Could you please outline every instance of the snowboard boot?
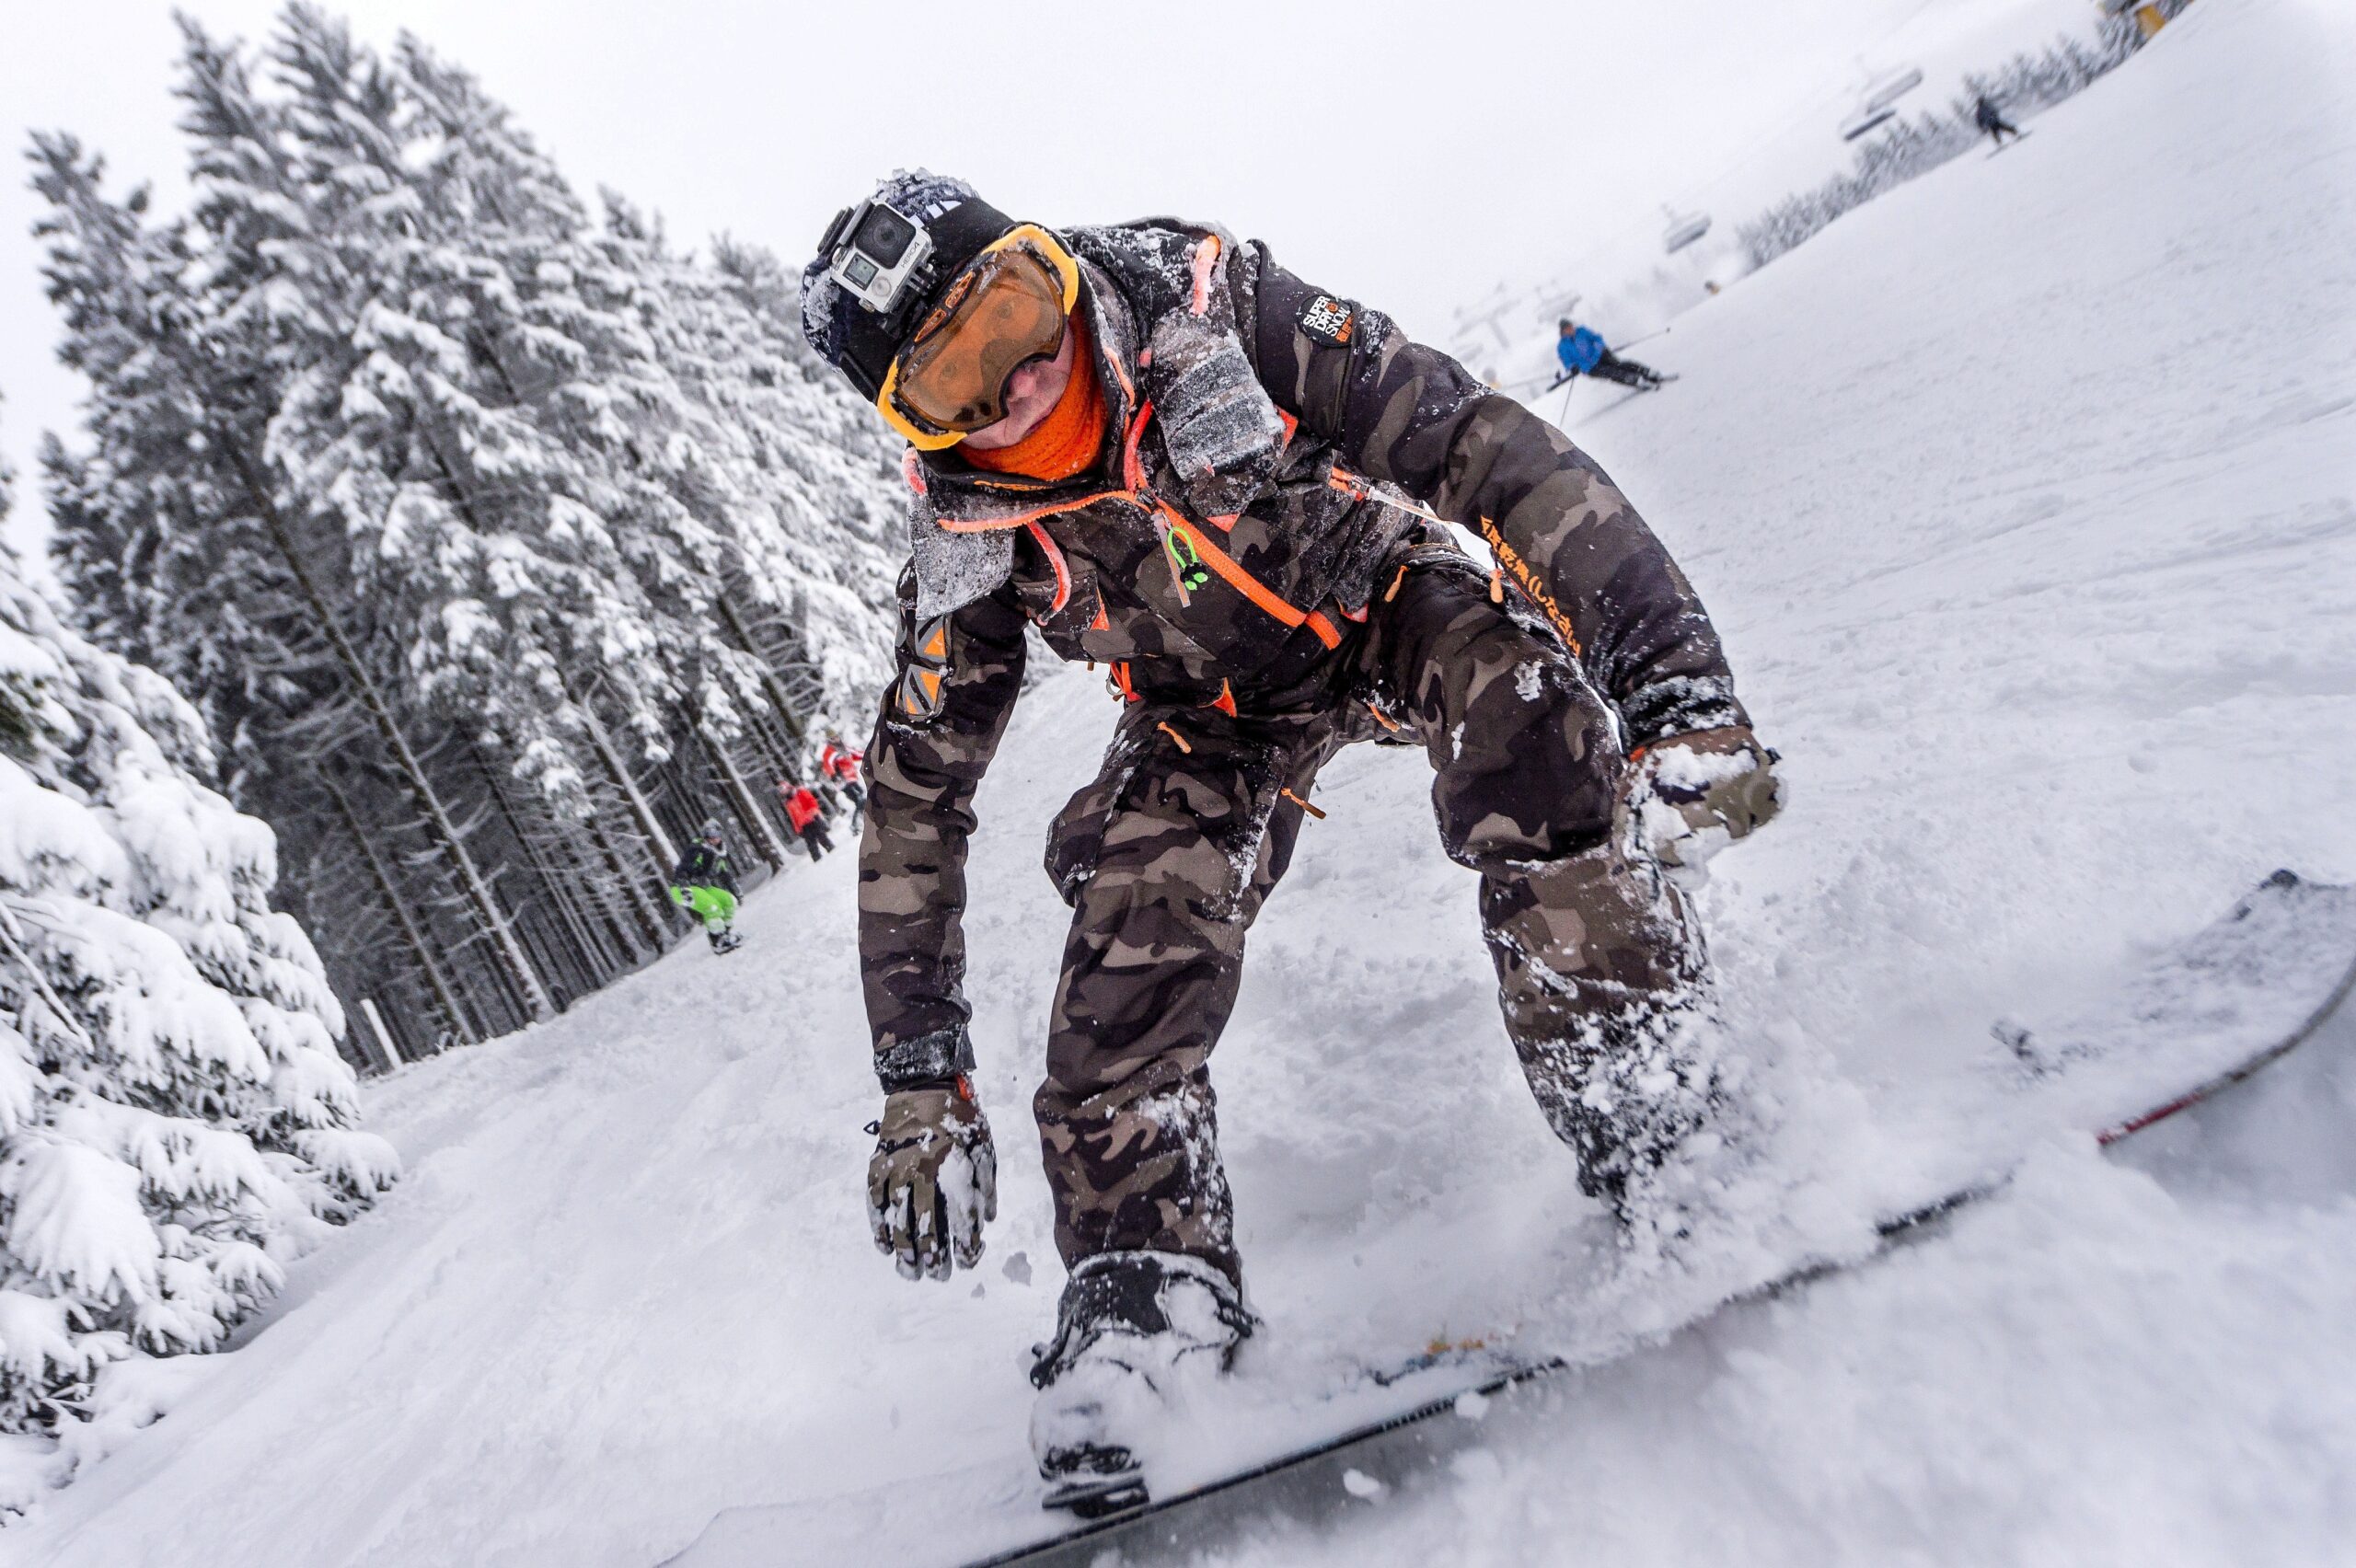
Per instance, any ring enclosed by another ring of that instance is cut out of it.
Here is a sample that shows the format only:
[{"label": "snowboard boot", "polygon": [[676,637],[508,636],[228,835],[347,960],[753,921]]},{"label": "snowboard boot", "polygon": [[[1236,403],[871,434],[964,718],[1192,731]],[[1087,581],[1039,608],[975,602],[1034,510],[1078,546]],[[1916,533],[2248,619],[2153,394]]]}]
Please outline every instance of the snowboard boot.
[{"label": "snowboard boot", "polygon": [[1055,1341],[1035,1348],[1032,1379],[1038,1391],[1030,1424],[1033,1449],[1047,1489],[1042,1505],[1096,1519],[1148,1501],[1138,1442],[1153,1430],[1183,1386],[1223,1373],[1256,1322],[1225,1273],[1185,1254],[1141,1251],[1099,1254],[1076,1264],[1062,1294]]},{"label": "snowboard boot", "polygon": [[1718,1020],[1704,995],[1690,993],[1677,999],[1643,1002],[1589,1015],[1565,1040],[1518,1043],[1517,1048],[1534,1097],[1555,1135],[1577,1155],[1580,1189],[1605,1205],[1618,1220],[1623,1246],[1649,1255],[1671,1254],[1691,1233],[1717,1155],[1727,1146],[1734,1113],[1726,1064],[1717,1060]]},{"label": "snowboard boot", "polygon": [[710,933],[710,944],[714,954],[725,954],[733,951],[742,945],[742,937],[732,930],[722,930]]}]

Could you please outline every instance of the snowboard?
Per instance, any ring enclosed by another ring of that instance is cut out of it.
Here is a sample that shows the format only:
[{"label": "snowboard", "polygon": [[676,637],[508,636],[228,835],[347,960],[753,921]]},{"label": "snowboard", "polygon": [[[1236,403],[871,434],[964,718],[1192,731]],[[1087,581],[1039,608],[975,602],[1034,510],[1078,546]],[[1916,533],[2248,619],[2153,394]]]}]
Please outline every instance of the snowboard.
[{"label": "snowboard", "polygon": [[[2312,882],[2285,870],[2269,877],[2215,922],[2142,965],[2119,996],[2035,1027],[2007,1019],[1992,1027],[2020,1093],[2044,1096],[2057,1124],[2078,1126],[2110,1147],[2229,1090],[2310,1040],[2339,1013],[2356,985],[2356,887]],[[1801,1259],[1776,1275],[1701,1306],[1675,1328],[1606,1351],[1566,1356],[1445,1343],[1370,1369],[1320,1408],[1334,1419],[1325,1435],[1255,1456],[1222,1475],[1089,1519],[1042,1519],[1042,1536],[966,1561],[964,1568],[1072,1568],[1207,1550],[1271,1516],[1323,1517],[1436,1467],[1478,1441],[1490,1405],[1529,1398],[1745,1304],[1775,1297],[1933,1239],[1951,1215],[2004,1190],[2012,1172],[1996,1170],[1902,1206],[1877,1221],[1875,1245],[1852,1257]],[[775,1562],[800,1510],[730,1509],[673,1562],[683,1568],[742,1568]]]}]

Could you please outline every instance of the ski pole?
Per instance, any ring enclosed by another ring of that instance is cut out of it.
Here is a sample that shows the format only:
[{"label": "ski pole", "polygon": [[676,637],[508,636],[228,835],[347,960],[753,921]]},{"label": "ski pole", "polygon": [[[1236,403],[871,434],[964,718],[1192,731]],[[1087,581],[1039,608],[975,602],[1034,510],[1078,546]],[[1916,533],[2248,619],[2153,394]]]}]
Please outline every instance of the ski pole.
[{"label": "ski pole", "polygon": [[1669,334],[1673,330],[1673,326],[1666,326],[1653,332],[1644,335],[1634,340],[1612,346],[1612,350],[1615,353]]}]

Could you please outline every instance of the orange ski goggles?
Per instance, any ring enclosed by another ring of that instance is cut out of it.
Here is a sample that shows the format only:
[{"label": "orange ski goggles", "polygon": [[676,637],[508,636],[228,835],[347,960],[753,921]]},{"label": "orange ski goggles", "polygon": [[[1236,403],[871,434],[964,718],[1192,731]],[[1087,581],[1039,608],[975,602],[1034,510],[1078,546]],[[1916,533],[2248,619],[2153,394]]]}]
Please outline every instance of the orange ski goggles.
[{"label": "orange ski goggles", "polygon": [[1069,316],[1080,299],[1078,264],[1057,240],[1034,225],[1020,225],[988,247],[959,275],[923,320],[883,379],[875,404],[888,423],[921,450],[941,450],[1005,417],[1005,387],[1013,372],[1024,363],[1060,352]]}]

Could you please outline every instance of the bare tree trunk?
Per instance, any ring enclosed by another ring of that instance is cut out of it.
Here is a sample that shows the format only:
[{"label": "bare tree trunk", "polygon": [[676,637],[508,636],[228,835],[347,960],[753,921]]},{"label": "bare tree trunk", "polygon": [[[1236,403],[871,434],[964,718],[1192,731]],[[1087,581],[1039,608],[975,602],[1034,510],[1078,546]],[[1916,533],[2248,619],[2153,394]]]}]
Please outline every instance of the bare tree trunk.
[{"label": "bare tree trunk", "polygon": [[758,841],[757,847],[773,870],[782,870],[788,854],[782,842],[778,838],[776,828],[746,784],[727,745],[707,735],[703,740],[743,817],[753,829]]},{"label": "bare tree trunk", "polygon": [[528,829],[493,761],[470,736],[468,741],[468,755],[481,776],[493,802],[540,884],[570,946],[585,991],[600,988],[621,966],[612,951],[610,937],[597,930],[597,917],[585,904],[580,877],[554,865],[537,836]]},{"label": "bare tree trunk", "polygon": [[364,831],[346,794],[333,777],[322,771],[321,779],[359,848],[384,901],[393,914],[413,954],[425,975],[452,1031],[462,1039],[479,1038],[466,1011],[462,1009],[447,977],[416,924],[406,903],[397,892],[370,836]]},{"label": "bare tree trunk", "polygon": [[601,813],[585,824],[593,844],[596,847],[614,878],[618,892],[645,939],[648,951],[657,955],[668,947],[666,925],[653,912],[653,905],[637,878],[630,876],[610,837],[604,829]]},{"label": "bare tree trunk", "polygon": [[666,879],[679,859],[679,852],[614,746],[607,732],[590,702],[576,700],[575,706],[583,716],[595,750],[602,758],[658,859],[656,875]]},{"label": "bare tree trunk", "polygon": [[778,833],[754,794],[726,747],[709,734],[702,734],[702,743],[730,797],[754,838],[754,846],[773,872],[784,870],[784,844],[778,841]]},{"label": "bare tree trunk", "polygon": [[760,663],[764,687],[791,740],[798,745],[807,741],[806,726],[778,676],[762,655],[731,595],[727,592],[723,591],[714,596],[723,617],[739,645]]}]

